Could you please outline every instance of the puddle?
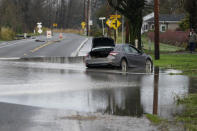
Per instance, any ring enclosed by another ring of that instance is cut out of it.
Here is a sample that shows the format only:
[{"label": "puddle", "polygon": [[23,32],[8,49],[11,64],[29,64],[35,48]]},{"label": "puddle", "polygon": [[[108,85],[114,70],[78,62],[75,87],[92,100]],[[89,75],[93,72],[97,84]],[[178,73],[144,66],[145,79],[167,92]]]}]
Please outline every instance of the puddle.
[{"label": "puddle", "polygon": [[165,118],[172,118],[174,114],[182,111],[183,107],[175,105],[177,96],[182,97],[187,94],[192,92],[196,92],[197,84],[197,79],[186,76],[178,75],[168,75],[169,72],[180,72],[175,70],[161,70],[156,67],[153,74],[135,73],[139,71],[134,71],[128,74],[115,73],[118,70],[110,70],[110,72],[106,69],[95,69],[87,70],[83,63],[83,57],[77,58],[25,58],[18,60],[0,61],[0,102],[3,102],[41,107],[71,110],[81,112],[86,112],[107,114],[123,116],[129,116],[142,117],[145,113],[156,114]]}]

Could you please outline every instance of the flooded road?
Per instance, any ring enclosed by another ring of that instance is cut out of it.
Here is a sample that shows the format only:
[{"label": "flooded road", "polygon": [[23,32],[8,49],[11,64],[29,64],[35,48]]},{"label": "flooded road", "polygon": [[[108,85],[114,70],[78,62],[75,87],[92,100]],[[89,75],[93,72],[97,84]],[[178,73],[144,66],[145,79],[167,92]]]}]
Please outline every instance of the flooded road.
[{"label": "flooded road", "polygon": [[108,115],[142,117],[145,113],[156,114],[165,118],[172,118],[174,114],[178,113],[182,110],[183,106],[177,106],[175,101],[177,97],[182,97],[190,92],[196,91],[197,85],[197,79],[186,76],[178,75],[170,75],[170,73],[179,72],[182,71],[170,70],[161,70],[156,68],[154,73],[148,74],[141,72],[135,71],[135,69],[126,74],[121,72],[117,69],[88,69],[84,66],[82,58],[39,58],[27,59],[7,60],[0,60],[0,102],[24,105],[54,109],[59,109],[90,113],[100,113]]}]

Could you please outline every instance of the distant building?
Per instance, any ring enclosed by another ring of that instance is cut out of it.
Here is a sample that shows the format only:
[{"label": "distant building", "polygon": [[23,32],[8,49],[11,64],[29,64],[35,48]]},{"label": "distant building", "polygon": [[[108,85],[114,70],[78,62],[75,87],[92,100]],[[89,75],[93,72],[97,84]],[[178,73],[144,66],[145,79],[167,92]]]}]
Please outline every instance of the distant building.
[{"label": "distant building", "polygon": [[[177,30],[175,29],[179,28],[179,24],[185,17],[185,15],[183,14],[160,14],[159,19],[160,26],[160,30],[161,32],[165,32],[167,30]],[[152,14],[149,14],[143,18],[143,20],[142,33],[150,31],[150,30],[154,30],[154,13],[150,13]]]}]

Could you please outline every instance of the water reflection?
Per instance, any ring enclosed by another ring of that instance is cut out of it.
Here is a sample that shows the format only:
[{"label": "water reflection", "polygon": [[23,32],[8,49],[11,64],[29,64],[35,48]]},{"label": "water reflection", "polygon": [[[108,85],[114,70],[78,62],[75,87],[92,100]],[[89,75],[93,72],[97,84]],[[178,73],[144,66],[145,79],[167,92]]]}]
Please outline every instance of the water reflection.
[{"label": "water reflection", "polygon": [[[97,112],[115,115],[128,116],[134,116],[141,117],[144,113],[157,114],[161,116],[169,118],[182,109],[182,106],[177,107],[175,103],[175,97],[184,95],[191,91],[191,86],[195,86],[197,82],[196,80],[190,79],[186,76],[176,75],[168,75],[159,70],[159,68],[155,68],[154,75],[150,74],[141,74],[131,73],[126,75],[118,74],[111,72],[87,71],[78,71],[78,68],[85,68],[81,65],[77,66],[75,64],[67,66],[63,65],[64,60],[57,60],[60,64],[54,64],[48,63],[47,65],[39,62],[37,63],[28,62],[28,61],[16,63],[8,62],[0,62],[0,102],[14,103],[19,104],[51,108],[58,108],[83,112]],[[44,60],[44,63],[48,60]]]},{"label": "water reflection", "polygon": [[158,114],[158,93],[159,79],[159,67],[155,67],[154,72],[154,93],[153,97],[154,95],[153,100],[153,114],[156,115]]}]

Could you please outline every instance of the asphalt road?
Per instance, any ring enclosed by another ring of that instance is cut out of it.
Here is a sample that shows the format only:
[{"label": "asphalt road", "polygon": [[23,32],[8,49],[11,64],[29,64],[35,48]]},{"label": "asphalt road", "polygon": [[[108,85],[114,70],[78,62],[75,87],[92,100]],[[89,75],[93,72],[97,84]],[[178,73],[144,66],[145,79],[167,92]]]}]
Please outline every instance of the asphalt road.
[{"label": "asphalt road", "polygon": [[59,40],[58,34],[55,34],[53,38],[51,40],[47,40],[46,37],[47,36],[38,36],[36,39],[43,41],[45,42],[36,42],[35,39],[31,39],[22,40],[6,42],[0,43],[0,58],[13,58],[33,57],[68,57],[79,48],[83,41],[85,41],[87,38],[74,34],[63,34],[63,40]]}]

